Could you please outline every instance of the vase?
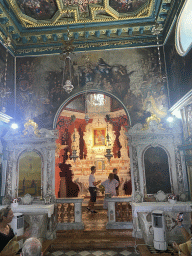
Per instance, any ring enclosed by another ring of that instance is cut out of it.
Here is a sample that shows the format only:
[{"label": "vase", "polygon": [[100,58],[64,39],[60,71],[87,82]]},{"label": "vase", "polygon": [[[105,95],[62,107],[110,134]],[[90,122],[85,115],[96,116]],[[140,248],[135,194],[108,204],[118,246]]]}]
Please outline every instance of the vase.
[{"label": "vase", "polygon": [[173,199],[168,199],[169,203],[174,204],[178,201]]}]

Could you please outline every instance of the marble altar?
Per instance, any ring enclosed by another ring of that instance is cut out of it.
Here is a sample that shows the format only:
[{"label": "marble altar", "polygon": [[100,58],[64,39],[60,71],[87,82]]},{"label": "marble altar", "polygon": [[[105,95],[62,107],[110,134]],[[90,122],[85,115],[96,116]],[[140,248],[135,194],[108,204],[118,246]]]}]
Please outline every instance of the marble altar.
[{"label": "marble altar", "polygon": [[179,212],[183,212],[184,214],[184,219],[183,224],[185,228],[189,231],[189,228],[191,224],[191,220],[192,202],[188,201],[189,202],[177,202],[176,204],[172,204],[169,202],[149,202],[137,203],[133,202],[132,204],[133,222],[133,236],[139,238],[144,238],[144,239],[147,244],[152,244],[153,242],[153,230],[152,225],[151,212],[154,210],[161,210],[165,212],[167,230],[168,240],[175,241],[182,241],[182,238],[181,233],[176,224],[175,220]]}]

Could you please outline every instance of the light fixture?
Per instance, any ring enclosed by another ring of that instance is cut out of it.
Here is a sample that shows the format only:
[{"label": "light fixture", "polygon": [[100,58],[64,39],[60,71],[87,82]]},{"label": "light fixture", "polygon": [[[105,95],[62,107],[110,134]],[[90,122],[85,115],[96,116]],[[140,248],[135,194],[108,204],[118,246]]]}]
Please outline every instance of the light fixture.
[{"label": "light fixture", "polygon": [[[74,131],[73,135],[72,150],[72,154],[70,158],[73,159],[74,163],[76,160],[79,156],[77,156],[77,150],[75,148],[76,137],[75,132],[75,123],[74,126]],[[70,117],[73,119],[74,123],[76,118],[74,115]]]},{"label": "light fixture", "polygon": [[12,123],[11,126],[12,129],[17,129],[18,128],[18,124],[14,123]]},{"label": "light fixture", "polygon": [[72,149],[72,154],[70,158],[73,159],[74,163],[78,157],[77,154],[77,150],[73,149]]},{"label": "light fixture", "polygon": [[110,159],[114,156],[113,155],[111,152],[111,141],[108,131],[108,121],[107,124],[107,130],[106,141],[106,145],[107,149],[106,147],[106,152],[105,156],[108,160],[110,163]]},{"label": "light fixture", "polygon": [[163,82],[164,83],[166,79],[166,76],[163,76],[162,73],[162,69],[161,56],[159,44],[159,35],[163,29],[163,28],[162,24],[155,22],[157,23],[153,26],[151,31],[153,35],[156,35],[157,45],[158,56],[159,70],[159,74],[160,82]]},{"label": "light fixture", "polygon": [[74,51],[75,47],[73,44],[73,40],[74,39],[70,40],[69,35],[69,29],[68,18],[70,15],[69,16],[68,5],[68,1],[67,4],[67,13],[66,11],[67,17],[67,41],[64,41],[64,45],[63,52],[60,54],[62,55],[61,58],[63,61],[63,71],[62,86],[64,90],[68,93],[69,93],[73,90],[74,86],[73,87],[72,82],[71,69],[72,71],[71,63],[71,59],[70,54]]},{"label": "light fixture", "polygon": [[1,109],[2,113],[5,113],[6,111],[6,106],[7,98],[8,96],[11,92],[9,88],[7,88],[7,79],[8,63],[8,47],[10,47],[11,43],[11,41],[9,37],[8,36],[4,44],[6,48],[5,64],[4,75],[4,81],[2,85],[1,87],[0,85],[0,100],[2,111]]},{"label": "light fixture", "polygon": [[114,156],[111,154],[111,149],[106,149],[106,153],[105,156],[108,160],[110,163],[110,159]]},{"label": "light fixture", "polygon": [[171,123],[172,122],[174,121],[174,118],[171,116],[170,115],[167,119],[167,121]]}]

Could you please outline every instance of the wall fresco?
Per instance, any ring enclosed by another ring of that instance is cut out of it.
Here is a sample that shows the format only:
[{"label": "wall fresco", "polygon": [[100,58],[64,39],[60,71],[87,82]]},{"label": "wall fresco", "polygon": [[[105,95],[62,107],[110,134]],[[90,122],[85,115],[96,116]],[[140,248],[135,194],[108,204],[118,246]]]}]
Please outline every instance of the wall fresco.
[{"label": "wall fresco", "polygon": [[[13,117],[14,109],[14,59],[6,49],[0,44],[0,91],[0,111],[4,113]],[[6,62],[7,60],[7,64],[6,66]]]},{"label": "wall fresco", "polygon": [[[83,90],[96,89],[100,91],[108,92],[119,98],[125,105],[131,117],[132,124],[139,122],[143,122],[152,113],[163,119],[166,116],[168,107],[166,87],[159,78],[158,56],[156,48],[146,48],[144,49],[130,49],[122,50],[100,51],[88,53],[76,53],[71,55],[72,61],[72,84],[75,86],[71,94],[66,93],[62,87],[62,71],[63,63],[57,55],[40,57],[22,58],[17,58],[17,83],[18,107],[23,115],[23,119],[35,118],[35,120],[39,125],[47,128],[52,126],[54,116],[60,105],[70,96]],[[89,54],[89,63],[85,62]],[[67,79],[67,75],[63,76]]]},{"label": "wall fresco", "polygon": [[39,20],[44,20],[51,19],[57,10],[57,5],[55,0],[16,0],[17,4],[22,12],[24,14],[32,18]]},{"label": "wall fresco", "polygon": [[149,0],[109,0],[109,5],[119,13],[122,13],[133,12],[140,8],[143,4],[147,2]]},{"label": "wall fresco", "polygon": [[63,0],[64,7],[65,6],[69,6],[71,7],[78,6],[78,11],[79,9],[80,14],[83,13],[88,13],[89,11],[89,4],[102,4],[103,1],[101,0],[80,0],[82,1],[74,0]]}]

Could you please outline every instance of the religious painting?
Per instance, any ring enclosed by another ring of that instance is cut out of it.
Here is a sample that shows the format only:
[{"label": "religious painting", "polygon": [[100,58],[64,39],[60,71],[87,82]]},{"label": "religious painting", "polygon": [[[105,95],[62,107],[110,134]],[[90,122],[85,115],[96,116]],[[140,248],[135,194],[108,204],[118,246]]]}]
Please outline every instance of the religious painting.
[{"label": "religious painting", "polygon": [[33,196],[34,197],[41,196],[41,158],[36,152],[32,151],[30,152],[26,152],[21,155],[19,162],[19,181],[18,196],[24,196],[25,194],[29,194]]},{"label": "religious painting", "polygon": [[119,13],[122,13],[133,12],[139,9],[142,5],[148,1],[149,0],[109,0],[109,5],[115,10]]},{"label": "religious painting", "polygon": [[84,13],[88,13],[89,11],[89,7],[88,9],[89,4],[101,4],[102,2],[102,0],[89,0],[91,1],[84,0],[80,1],[76,0],[66,1],[68,0],[63,0],[64,7],[65,6],[69,5],[71,7],[78,6],[78,9],[80,14]]},{"label": "religious painting", "polygon": [[[132,125],[145,122],[146,118],[153,114],[160,118],[164,118],[167,114],[168,106],[168,101],[166,85],[166,81],[160,79],[159,74],[158,51],[153,46],[152,48],[132,49],[123,49],[103,51],[94,51],[89,53],[89,63],[85,66],[86,57],[84,53],[78,52],[71,56],[72,65],[71,74],[71,81],[74,87],[71,96],[82,91],[91,89],[102,90],[104,95],[109,92],[118,98],[125,106],[130,116]],[[63,61],[60,60],[59,56],[54,55],[52,56],[29,57],[23,58],[17,58],[17,111],[23,120],[33,119],[38,124],[39,128],[43,128],[52,129],[55,115],[59,108],[67,100],[68,95],[63,88],[62,80],[63,68]],[[111,104],[111,111],[115,110],[119,107]],[[94,101],[97,105],[103,103],[96,98]],[[164,66],[162,62],[162,76],[163,74]],[[80,111],[84,111],[84,106],[82,105]],[[73,109],[72,105],[69,106]]]},{"label": "religious painting", "polygon": [[57,7],[56,0],[16,0],[17,3],[22,13],[32,18],[39,20],[44,20],[51,19],[58,9]]},{"label": "religious painting", "polygon": [[105,165],[103,160],[97,160],[95,164],[97,170],[104,170],[105,169]]},{"label": "religious painting", "polygon": [[163,149],[159,147],[149,147],[145,153],[144,158],[145,169],[146,187],[147,194],[155,194],[160,190],[164,192],[165,193],[171,193],[171,185],[169,171],[168,157],[167,154],[164,149]]},{"label": "religious painting", "polygon": [[94,129],[93,132],[93,143],[94,141],[93,145],[96,146],[105,146],[105,137],[106,129],[104,128],[96,128],[98,129]]}]

